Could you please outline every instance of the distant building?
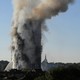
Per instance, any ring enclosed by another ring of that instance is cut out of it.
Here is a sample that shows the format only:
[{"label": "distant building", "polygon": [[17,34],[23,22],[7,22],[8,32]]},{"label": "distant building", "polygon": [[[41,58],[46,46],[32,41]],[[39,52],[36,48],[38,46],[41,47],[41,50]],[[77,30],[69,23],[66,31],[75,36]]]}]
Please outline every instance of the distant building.
[{"label": "distant building", "polygon": [[46,55],[45,54],[45,59],[43,61],[41,65],[42,70],[45,71],[46,71],[54,67],[56,65],[53,63],[48,63]]},{"label": "distant building", "polygon": [[58,62],[58,63],[51,62],[49,63],[45,54],[45,59],[43,61],[41,65],[41,67],[43,71],[47,71],[52,68],[65,67],[69,66],[63,63]]},{"label": "distant building", "polygon": [[0,71],[3,71],[9,62],[7,61],[2,61],[4,60],[0,61]]}]

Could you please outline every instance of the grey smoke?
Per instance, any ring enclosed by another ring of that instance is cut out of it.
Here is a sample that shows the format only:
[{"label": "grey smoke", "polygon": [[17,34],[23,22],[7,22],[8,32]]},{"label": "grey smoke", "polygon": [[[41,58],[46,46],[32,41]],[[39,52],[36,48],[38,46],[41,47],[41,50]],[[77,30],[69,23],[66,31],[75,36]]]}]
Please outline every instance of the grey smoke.
[{"label": "grey smoke", "polygon": [[12,68],[21,69],[26,69],[24,68],[31,69],[41,69],[41,61],[42,45],[41,43],[42,39],[42,31],[47,30],[47,29],[45,25],[45,20],[52,17],[57,15],[61,12],[63,12],[67,11],[69,4],[73,3],[74,0],[13,0],[14,9],[12,23],[12,46],[11,50],[12,54]]}]

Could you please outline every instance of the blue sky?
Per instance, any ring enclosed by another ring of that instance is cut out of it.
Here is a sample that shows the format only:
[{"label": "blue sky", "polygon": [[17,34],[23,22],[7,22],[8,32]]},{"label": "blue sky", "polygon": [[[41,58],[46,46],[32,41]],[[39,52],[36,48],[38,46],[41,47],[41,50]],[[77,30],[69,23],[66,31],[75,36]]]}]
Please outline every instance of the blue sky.
[{"label": "blue sky", "polygon": [[[64,13],[60,13],[58,16],[54,17],[52,17],[52,19],[47,20],[46,23],[48,27],[48,32],[44,32],[45,36],[43,43],[44,43],[43,45],[43,49],[42,60],[43,60],[46,53],[49,62],[54,62],[52,61],[57,62],[80,62],[80,0],[76,0],[76,2],[72,5],[70,5],[68,11]],[[11,25],[12,12],[13,12],[12,8],[12,4],[11,0],[0,0],[0,60],[9,60],[9,61],[11,60],[11,56],[10,47],[11,41],[10,37]]]}]

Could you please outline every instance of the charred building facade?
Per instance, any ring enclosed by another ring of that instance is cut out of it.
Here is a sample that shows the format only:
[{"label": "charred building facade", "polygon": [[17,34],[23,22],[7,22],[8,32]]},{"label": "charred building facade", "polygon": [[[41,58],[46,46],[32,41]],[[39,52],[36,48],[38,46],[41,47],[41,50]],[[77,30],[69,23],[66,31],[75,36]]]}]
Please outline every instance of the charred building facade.
[{"label": "charred building facade", "polygon": [[42,50],[41,39],[41,27],[42,21],[38,20],[40,21],[36,20],[32,21],[34,20],[28,20],[30,19],[26,20],[24,24],[21,26],[22,25],[18,25],[18,26],[13,28],[12,35],[12,56],[13,68],[20,69],[27,69],[25,68],[30,69],[41,69],[41,54]]}]

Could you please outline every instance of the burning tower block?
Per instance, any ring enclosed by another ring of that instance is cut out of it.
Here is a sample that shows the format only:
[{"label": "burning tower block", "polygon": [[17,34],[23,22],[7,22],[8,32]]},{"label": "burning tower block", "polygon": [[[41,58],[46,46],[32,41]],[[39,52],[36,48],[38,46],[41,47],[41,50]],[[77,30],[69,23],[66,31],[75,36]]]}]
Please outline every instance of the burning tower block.
[{"label": "burning tower block", "polygon": [[14,27],[13,30],[12,37],[13,35],[12,40],[12,54],[13,68],[16,69],[27,69],[25,68],[30,69],[41,69],[41,53],[42,49],[41,40],[41,25],[42,21],[34,20],[27,19],[23,25],[17,25],[20,27]]},{"label": "burning tower block", "polygon": [[74,0],[13,0],[14,10],[12,24],[12,41],[11,48],[12,58],[12,62],[7,66],[6,71],[8,68],[8,70],[12,68],[15,69],[41,69],[41,59],[42,47],[41,43],[42,33],[43,29],[45,29],[45,20],[57,15],[61,12],[63,12],[67,11],[68,7],[69,4],[74,2],[72,1]]}]

